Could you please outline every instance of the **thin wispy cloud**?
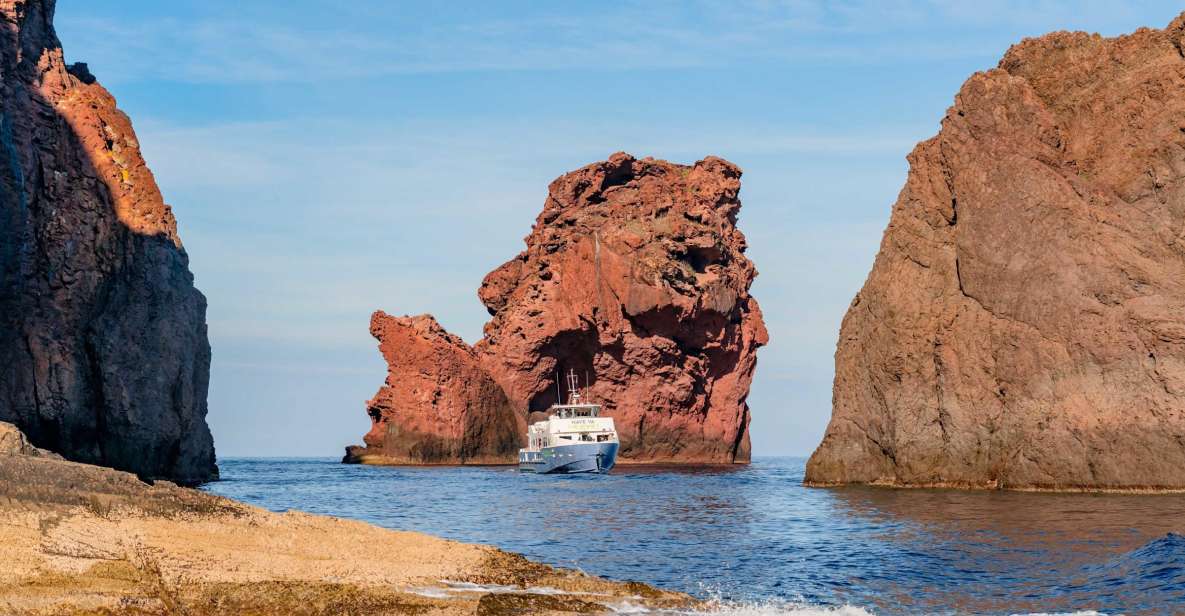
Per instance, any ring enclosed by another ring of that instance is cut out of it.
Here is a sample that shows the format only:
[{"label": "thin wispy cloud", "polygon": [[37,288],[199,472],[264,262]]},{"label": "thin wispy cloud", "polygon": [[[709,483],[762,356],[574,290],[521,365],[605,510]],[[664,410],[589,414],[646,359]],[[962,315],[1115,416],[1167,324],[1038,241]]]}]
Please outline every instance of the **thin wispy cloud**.
[{"label": "thin wispy cloud", "polygon": [[[365,323],[371,310],[383,308],[396,312],[437,312],[443,322],[468,339],[476,340],[486,316],[474,293],[484,273],[522,248],[521,241],[542,205],[547,183],[556,175],[625,147],[640,156],[657,154],[686,164],[713,152],[741,161],[757,156],[903,157],[926,129],[899,130],[900,135],[819,135],[748,127],[692,132],[641,125],[619,125],[612,132],[571,122],[544,121],[529,127],[469,126],[459,131],[433,123],[392,124],[360,130],[346,119],[318,120],[321,130],[310,131],[303,121],[232,122],[185,127],[150,118],[137,126],[145,155],[177,211],[183,238],[192,256],[198,284],[220,298],[210,307],[210,327],[215,340],[236,338],[307,344],[323,349],[367,342]],[[449,236],[458,243],[450,247],[426,245],[420,238]]]},{"label": "thin wispy cloud", "polygon": [[545,6],[529,11],[512,8],[472,15],[369,11],[365,3],[327,23],[299,21],[298,15],[318,16],[325,8],[321,2],[296,2],[290,11],[253,19],[231,4],[214,3],[187,19],[164,17],[134,21],[79,10],[62,14],[59,27],[70,36],[67,49],[86,49],[87,58],[105,80],[115,83],[148,79],[198,83],[296,83],[429,73],[479,71],[638,70],[721,68],[758,63],[806,63],[822,61],[852,64],[884,64],[908,60],[998,56],[1008,41],[992,34],[991,28],[1003,25],[1047,29],[1049,24],[1089,24],[1093,15],[1132,12],[1130,8],[1095,2],[1074,7],[1055,2],[819,2],[682,3],[608,3],[576,12]]}]

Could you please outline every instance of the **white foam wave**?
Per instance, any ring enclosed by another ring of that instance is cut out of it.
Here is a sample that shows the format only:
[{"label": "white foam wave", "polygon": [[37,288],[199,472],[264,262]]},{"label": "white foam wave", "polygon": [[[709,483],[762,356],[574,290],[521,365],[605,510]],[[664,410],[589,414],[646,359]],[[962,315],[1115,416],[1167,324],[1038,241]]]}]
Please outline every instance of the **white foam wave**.
[{"label": "white foam wave", "polygon": [[451,598],[458,595],[475,594],[489,594],[520,593],[542,595],[570,595],[593,596],[609,596],[602,593],[567,591],[553,587],[543,586],[520,587],[511,585],[485,584],[480,584],[447,580],[439,580],[443,586],[415,587],[408,587],[403,589],[407,592],[433,598]]},{"label": "white foam wave", "polygon": [[656,616],[817,616],[874,616],[874,614],[862,608],[850,605],[831,607],[794,603],[765,602],[761,603],[714,603],[705,608],[693,611],[681,610],[653,610],[629,601],[608,605],[615,613],[630,614],[652,614]]},{"label": "white foam wave", "polygon": [[[616,614],[646,614],[654,616],[877,616],[874,612],[858,606],[822,606],[801,602],[779,602],[775,601],[738,603],[716,600],[697,610],[654,609],[639,603],[641,597],[628,597],[605,605]],[[511,585],[479,584],[446,580],[440,580],[442,587],[421,587],[405,588],[406,591],[432,598],[451,598],[462,595],[493,593],[522,593],[544,595],[576,595],[605,597],[605,594],[562,590],[548,586],[520,587]],[[1109,616],[1104,613],[1092,610],[1084,611],[1048,613],[1017,613],[1010,616]]]},{"label": "white foam wave", "polygon": [[410,587],[405,589],[406,592],[430,598],[445,599],[451,598],[452,594],[448,590],[439,588],[429,587]]},{"label": "white foam wave", "polygon": [[[626,614],[649,614],[655,616],[876,616],[874,612],[861,607],[849,605],[839,606],[822,606],[803,603],[765,602],[757,603],[714,603],[707,608],[693,611],[675,610],[654,610],[638,604],[627,601],[609,606],[615,613]],[[1072,612],[1015,614],[1011,616],[1109,616],[1104,613],[1091,610]]]},{"label": "white foam wave", "polygon": [[1084,611],[1068,612],[1046,613],[1041,613],[1015,614],[1011,616],[1108,616],[1106,613],[1091,610]]}]

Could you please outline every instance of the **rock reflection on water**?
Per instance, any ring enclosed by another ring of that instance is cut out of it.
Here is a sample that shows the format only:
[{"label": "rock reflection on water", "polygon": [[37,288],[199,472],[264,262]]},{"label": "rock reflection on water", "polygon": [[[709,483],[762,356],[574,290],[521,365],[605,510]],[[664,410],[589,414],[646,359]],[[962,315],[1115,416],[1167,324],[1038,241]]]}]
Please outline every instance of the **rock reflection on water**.
[{"label": "rock reflection on water", "polygon": [[877,614],[1066,612],[1093,609],[1109,613],[1171,613],[1185,602],[1185,496],[1085,495],[802,487],[803,459],[763,458],[748,467],[667,468],[620,466],[609,476],[541,477],[496,467],[407,468],[343,466],[330,459],[233,459],[220,461],[226,480],[207,489],[277,510],[291,508],[361,519],[392,528],[423,531],[460,540],[492,544],[542,561],[614,578],[642,581],[703,596],[741,602],[862,606]]},{"label": "rock reflection on water", "polygon": [[[837,513],[881,523],[896,521],[901,524],[878,538],[901,546],[905,560],[885,563],[887,583],[898,588],[886,592],[896,595],[912,595],[915,607],[956,609],[975,613],[1089,608],[1134,613],[1179,613],[1185,611],[1185,530],[1185,495],[1068,494],[838,488],[826,490],[834,497]],[[901,587],[900,580],[927,579],[925,587]]]}]

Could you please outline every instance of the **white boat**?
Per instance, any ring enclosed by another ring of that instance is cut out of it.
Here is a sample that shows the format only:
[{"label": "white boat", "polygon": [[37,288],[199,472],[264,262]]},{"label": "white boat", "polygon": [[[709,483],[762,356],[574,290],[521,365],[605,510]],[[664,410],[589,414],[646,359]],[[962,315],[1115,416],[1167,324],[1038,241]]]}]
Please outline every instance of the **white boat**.
[{"label": "white boat", "polygon": [[568,376],[569,394],[568,404],[553,404],[549,410],[549,417],[528,427],[528,445],[519,452],[519,471],[542,473],[606,473],[614,466],[619,446],[618,436],[612,418],[600,416],[601,405],[582,401],[575,372],[571,370]]}]

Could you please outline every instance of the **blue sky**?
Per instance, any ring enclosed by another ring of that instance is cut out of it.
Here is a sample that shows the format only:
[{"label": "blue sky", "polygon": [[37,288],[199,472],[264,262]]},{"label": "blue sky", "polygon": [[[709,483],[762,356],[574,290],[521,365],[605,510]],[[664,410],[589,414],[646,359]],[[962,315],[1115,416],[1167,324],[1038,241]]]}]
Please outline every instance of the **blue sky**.
[{"label": "blue sky", "polygon": [[750,400],[755,454],[809,455],[829,420],[832,360],[840,319],[867,274],[906,169],[905,156],[916,142],[933,135],[960,84],[974,71],[992,68],[1011,43],[1060,28],[1116,35],[1143,26],[1164,27],[1182,8],[1169,2],[898,2],[844,1],[507,3],[274,0],[59,0],[57,26],[69,61],[85,61],[134,121],[144,153],[178,219],[198,286],[209,297],[209,327],[214,352],[209,417],[219,455],[338,455],[369,428],[363,405],[384,380],[385,367],[367,330],[370,312],[433,313],[449,329],[473,343],[487,317],[475,294],[483,275],[519,251],[554,177],[620,150],[687,163],[711,155],[723,156],[744,168],[741,224],[760,274],[752,289],[765,313],[772,343],[762,351]]}]

